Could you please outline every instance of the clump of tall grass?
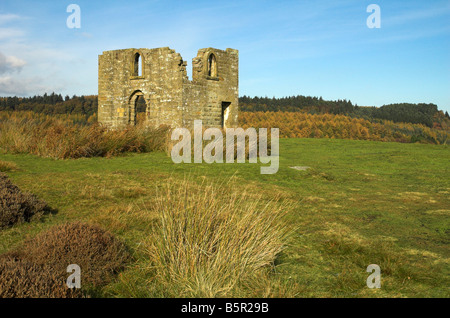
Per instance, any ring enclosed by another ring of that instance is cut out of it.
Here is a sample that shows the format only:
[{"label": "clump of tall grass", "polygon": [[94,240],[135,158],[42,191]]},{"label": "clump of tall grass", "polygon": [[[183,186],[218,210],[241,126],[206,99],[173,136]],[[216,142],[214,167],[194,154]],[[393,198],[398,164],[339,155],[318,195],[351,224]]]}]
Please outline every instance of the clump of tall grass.
[{"label": "clump of tall grass", "polygon": [[0,172],[6,172],[11,171],[18,170],[18,166],[14,162],[4,161],[0,160]]},{"label": "clump of tall grass", "polygon": [[130,127],[124,130],[118,131],[108,130],[96,123],[80,123],[76,120],[69,117],[58,117],[41,115],[30,112],[17,112],[0,114],[0,148],[11,153],[27,153],[59,159],[104,156],[111,156],[126,152],[137,152],[164,151],[166,146],[167,127],[149,128],[142,125]]},{"label": "clump of tall grass", "polygon": [[193,186],[185,181],[181,184],[171,183],[156,197],[153,207],[160,216],[153,236],[149,239],[147,252],[152,262],[152,266],[156,271],[158,280],[172,297],[225,297],[234,294],[241,284],[258,276],[257,272],[273,265],[277,256],[286,247],[290,231],[284,217],[289,209],[287,205],[280,204],[277,200],[269,201],[248,192],[232,191],[231,187],[208,185]]}]

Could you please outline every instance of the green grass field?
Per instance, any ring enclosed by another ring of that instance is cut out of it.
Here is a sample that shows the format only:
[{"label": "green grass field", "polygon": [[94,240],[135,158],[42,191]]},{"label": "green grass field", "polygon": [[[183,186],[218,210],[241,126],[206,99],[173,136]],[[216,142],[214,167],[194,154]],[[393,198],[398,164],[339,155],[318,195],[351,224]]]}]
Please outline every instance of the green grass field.
[{"label": "green grass field", "polygon": [[[111,158],[97,158],[70,160],[53,160],[30,155],[0,154],[0,160],[15,163],[18,167],[7,173],[15,184],[43,199],[59,212],[46,216],[42,221],[18,225],[0,232],[0,254],[19,246],[23,241],[52,226],[68,221],[82,220],[99,224],[124,240],[136,259],[115,281],[99,291],[99,296],[112,297],[158,297],[177,296],[161,286],[154,277],[141,244],[150,236],[156,216],[151,209],[155,195],[167,181],[188,179],[193,182],[231,183],[230,187],[264,195],[268,200],[277,195],[292,206],[286,217],[295,232],[290,236],[289,246],[277,258],[275,267],[260,275],[264,277],[228,296],[277,297],[449,297],[450,187],[449,169],[450,149],[445,145],[408,144],[328,139],[281,139],[280,144],[280,169],[275,175],[260,175],[260,164],[174,164],[165,153],[132,154]],[[377,263],[381,268],[381,289],[368,289],[366,266]],[[291,166],[309,166],[307,171],[294,170]]]}]

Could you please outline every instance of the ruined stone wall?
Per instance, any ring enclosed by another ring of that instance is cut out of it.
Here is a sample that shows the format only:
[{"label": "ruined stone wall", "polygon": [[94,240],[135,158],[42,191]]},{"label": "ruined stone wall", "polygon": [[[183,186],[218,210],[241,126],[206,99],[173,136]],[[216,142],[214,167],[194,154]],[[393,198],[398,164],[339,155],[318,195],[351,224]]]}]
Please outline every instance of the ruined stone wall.
[{"label": "ruined stone wall", "polygon": [[[193,59],[193,80],[189,80],[186,73],[186,64],[178,53],[166,47],[153,49],[128,49],[103,52],[99,57],[99,100],[98,119],[101,124],[113,129],[121,129],[135,124],[136,100],[139,96],[144,97],[147,104],[146,117],[146,124],[151,126],[168,125],[175,127],[191,127],[194,119],[202,119],[205,126],[230,127],[237,126],[238,122],[238,50],[229,49],[225,51],[211,48],[199,50],[197,57]],[[142,63],[141,75],[136,73],[136,53],[140,56]],[[214,55],[214,71],[211,75],[210,54]]]},{"label": "ruined stone wall", "polygon": [[[238,85],[238,50],[229,49],[225,51],[211,48],[199,50],[197,57],[193,59],[193,81],[185,81],[183,89],[183,102],[186,109],[191,108],[185,116],[184,124],[189,127],[194,119],[202,119],[204,125],[212,127],[234,127],[238,125],[238,100],[239,96]],[[208,60],[211,54],[215,56],[217,68],[217,74],[213,76],[208,75]],[[195,113],[195,118],[191,115]]]}]

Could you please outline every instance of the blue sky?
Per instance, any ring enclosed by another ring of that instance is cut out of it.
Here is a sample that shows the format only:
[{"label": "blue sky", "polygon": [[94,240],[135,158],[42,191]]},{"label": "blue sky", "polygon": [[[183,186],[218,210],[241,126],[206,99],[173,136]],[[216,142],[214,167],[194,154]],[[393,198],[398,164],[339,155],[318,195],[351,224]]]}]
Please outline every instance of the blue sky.
[{"label": "blue sky", "polygon": [[[437,104],[440,109],[450,111],[450,1],[380,1],[376,0],[258,1],[167,1],[60,1],[41,1],[2,0],[0,4],[0,96],[12,95],[25,96],[55,91],[64,95],[97,94],[97,60],[102,51],[126,48],[151,48],[168,46],[180,53],[188,63],[188,74],[191,75],[191,61],[201,47],[236,48],[240,53],[240,95],[278,97],[294,95],[321,96],[325,99],[348,99],[359,105],[376,106],[399,102],[429,102]],[[67,6],[73,2],[81,7],[81,29],[70,29],[66,26]],[[365,21],[370,14],[365,11],[371,3],[381,6],[381,29],[369,29]]]}]

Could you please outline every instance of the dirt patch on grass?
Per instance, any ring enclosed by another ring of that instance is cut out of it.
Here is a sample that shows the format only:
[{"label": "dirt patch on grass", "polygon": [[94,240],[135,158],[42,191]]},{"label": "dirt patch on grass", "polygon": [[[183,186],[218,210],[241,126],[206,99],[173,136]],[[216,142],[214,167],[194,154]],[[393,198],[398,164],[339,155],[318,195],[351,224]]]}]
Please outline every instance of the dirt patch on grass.
[{"label": "dirt patch on grass", "polygon": [[398,193],[398,195],[401,199],[406,200],[418,201],[425,200],[425,198],[428,194],[427,193],[417,192],[400,192],[402,193]]},{"label": "dirt patch on grass", "polygon": [[442,209],[438,209],[436,210],[430,210],[426,211],[427,214],[440,215],[445,216],[443,215],[449,216],[450,214],[450,210]]},{"label": "dirt patch on grass", "polygon": [[308,196],[303,198],[302,202],[307,203],[313,203],[323,202],[327,201],[323,198],[314,196]]}]

